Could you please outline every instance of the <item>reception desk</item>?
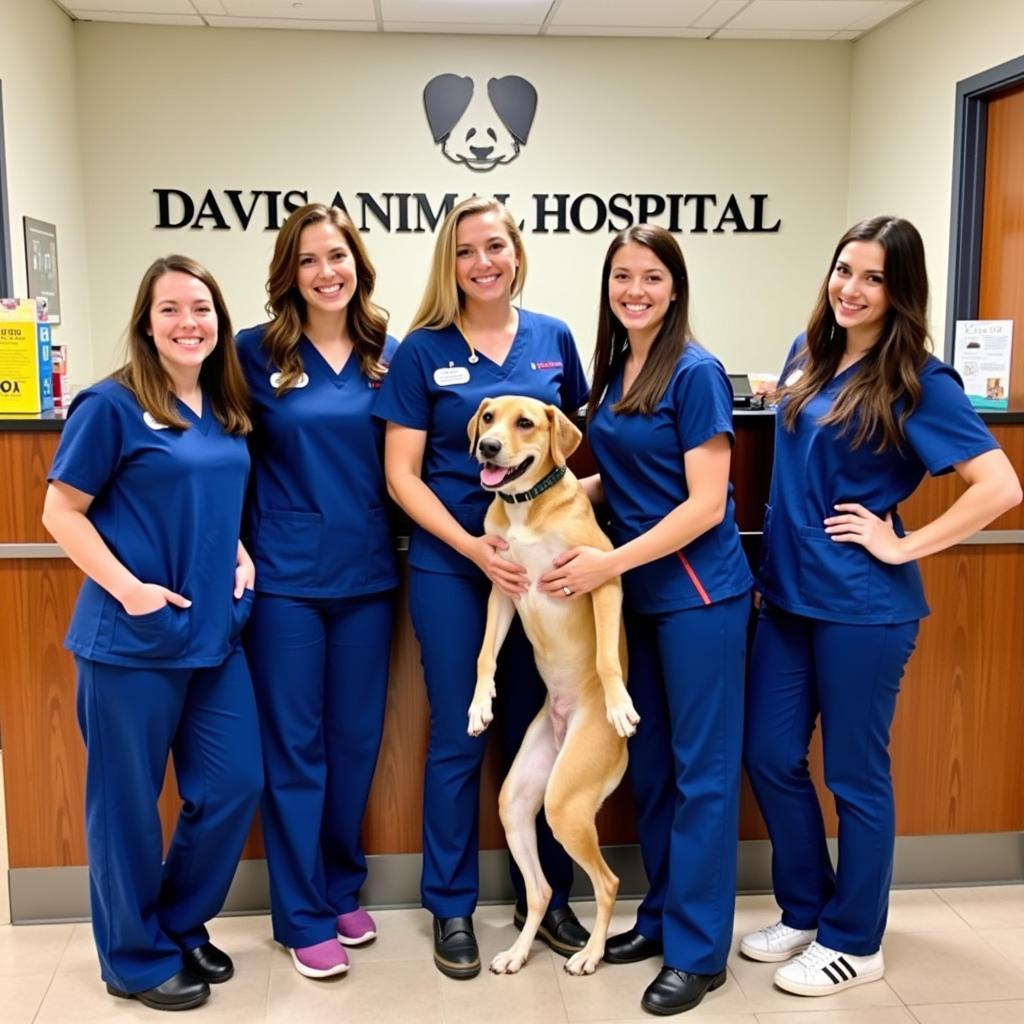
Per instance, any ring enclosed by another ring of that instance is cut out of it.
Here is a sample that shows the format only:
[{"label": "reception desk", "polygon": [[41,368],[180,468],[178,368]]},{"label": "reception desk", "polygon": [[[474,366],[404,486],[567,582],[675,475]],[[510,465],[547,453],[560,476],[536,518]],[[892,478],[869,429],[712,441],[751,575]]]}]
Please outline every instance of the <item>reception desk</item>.
[{"label": "reception desk", "polygon": [[[1024,507],[1017,507],[970,540],[921,563],[932,614],[924,623],[905,680],[893,732],[893,772],[897,796],[897,881],[926,884],[1024,878],[1024,638],[1019,601],[1024,593]],[[83,916],[87,911],[83,802],[84,752],[75,717],[73,660],[61,643],[82,576],[43,530],[39,520],[47,470],[59,436],[60,420],[0,421],[0,708],[13,920]],[[364,829],[365,848],[373,856],[367,903],[417,903],[423,773],[429,712],[403,585],[393,646],[385,734]],[[773,415],[753,411],[736,413],[737,436],[732,471],[739,524],[750,558],[756,560],[772,458]],[[600,812],[599,831],[622,878],[624,894],[641,888],[629,786],[625,781]],[[768,887],[765,827],[745,786],[740,821],[742,889]],[[262,844],[257,822],[249,839],[230,904],[237,909],[258,909],[266,897]],[[963,489],[955,474],[927,481],[900,511],[909,530],[935,516]],[[504,841],[497,816],[498,760],[493,749],[487,761],[481,800],[481,837],[484,850],[499,851]],[[1024,413],[990,413],[984,418],[1024,478]],[[500,899],[508,893],[501,855],[484,854],[483,896]],[[170,770],[160,806],[166,826],[176,814],[177,795]],[[822,788],[830,826],[835,827],[831,800]],[[820,756],[815,749],[811,762],[820,787]],[[582,452],[574,469],[587,472],[587,453]]]}]

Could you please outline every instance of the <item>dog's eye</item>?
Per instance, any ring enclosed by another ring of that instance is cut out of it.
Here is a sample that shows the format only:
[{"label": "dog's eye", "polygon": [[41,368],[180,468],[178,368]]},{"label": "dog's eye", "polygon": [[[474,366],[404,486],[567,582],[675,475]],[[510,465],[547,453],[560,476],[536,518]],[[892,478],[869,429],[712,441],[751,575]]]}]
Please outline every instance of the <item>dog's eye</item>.
[{"label": "dog's eye", "polygon": [[493,421],[493,414],[490,412],[486,412],[482,415],[482,419],[484,423],[489,424]]},{"label": "dog's eye", "polygon": [[531,429],[534,425],[532,421],[524,417],[517,420],[517,427],[524,430]]}]

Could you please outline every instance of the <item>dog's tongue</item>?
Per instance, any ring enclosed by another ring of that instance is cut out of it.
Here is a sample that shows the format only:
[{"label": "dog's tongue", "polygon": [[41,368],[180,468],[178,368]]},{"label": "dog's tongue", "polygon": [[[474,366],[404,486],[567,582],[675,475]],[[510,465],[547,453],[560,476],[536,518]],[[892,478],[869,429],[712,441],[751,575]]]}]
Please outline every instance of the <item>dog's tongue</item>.
[{"label": "dog's tongue", "polygon": [[493,487],[501,484],[506,475],[506,469],[503,467],[488,465],[481,466],[480,478],[482,483],[486,486]]}]

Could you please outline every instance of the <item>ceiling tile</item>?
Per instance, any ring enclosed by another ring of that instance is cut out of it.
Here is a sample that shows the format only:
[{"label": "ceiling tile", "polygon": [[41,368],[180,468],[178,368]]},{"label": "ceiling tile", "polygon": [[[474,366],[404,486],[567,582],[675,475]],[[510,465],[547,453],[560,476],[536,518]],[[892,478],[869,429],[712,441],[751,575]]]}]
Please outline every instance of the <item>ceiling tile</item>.
[{"label": "ceiling tile", "polygon": [[566,26],[550,25],[544,34],[550,36],[593,36],[612,37],[681,38],[706,39],[712,30],[657,26],[642,27],[638,26],[584,26],[576,25]]},{"label": "ceiling tile", "polygon": [[884,0],[884,2],[872,5],[875,9],[853,20],[847,27],[852,30],[867,30],[876,26],[881,22],[897,14],[904,9],[911,6],[911,0]]},{"label": "ceiling tile", "polygon": [[[808,30],[829,30],[836,31],[854,27],[852,23],[876,14],[889,6],[889,0],[755,0],[737,15],[728,25],[729,29]],[[884,13],[878,13],[879,18],[888,16]]]},{"label": "ceiling tile", "polygon": [[210,26],[217,28],[240,28],[320,30],[354,32],[376,32],[376,21],[354,21],[278,18],[257,18],[223,17],[206,14],[205,19]]},{"label": "ceiling tile", "polygon": [[562,0],[549,24],[561,27],[569,26],[662,27],[688,27],[710,7],[714,0]]},{"label": "ceiling tile", "polygon": [[551,0],[454,0],[381,0],[381,15],[385,25],[396,22],[425,24],[441,23],[485,26],[489,29],[492,24],[530,26],[537,28],[542,24],[551,6]]},{"label": "ceiling tile", "polygon": [[110,22],[151,25],[177,25],[202,27],[204,23],[203,18],[194,13],[190,15],[180,14],[161,14],[102,11],[82,11],[78,20],[100,22]]},{"label": "ceiling tile", "polygon": [[222,0],[192,0],[192,4],[200,14],[222,15],[226,14]]},{"label": "ceiling tile", "polygon": [[693,21],[693,27],[700,28],[720,28],[746,6],[749,0],[717,0],[700,16]]},{"label": "ceiling tile", "polygon": [[220,0],[226,14],[230,16],[251,18],[335,21],[376,21],[373,0]]},{"label": "ceiling tile", "polygon": [[74,14],[99,12],[153,14],[179,14],[195,16],[196,12],[189,0],[68,0],[63,5]]}]

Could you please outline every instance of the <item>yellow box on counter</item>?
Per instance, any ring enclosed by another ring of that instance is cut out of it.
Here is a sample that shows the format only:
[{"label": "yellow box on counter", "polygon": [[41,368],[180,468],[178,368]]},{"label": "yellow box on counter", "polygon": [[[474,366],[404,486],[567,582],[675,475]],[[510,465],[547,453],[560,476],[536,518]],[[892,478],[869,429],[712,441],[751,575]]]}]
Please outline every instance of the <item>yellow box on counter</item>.
[{"label": "yellow box on counter", "polygon": [[0,299],[0,414],[30,414],[50,410],[53,406],[51,354],[51,324],[39,322],[36,301],[31,299]]}]

